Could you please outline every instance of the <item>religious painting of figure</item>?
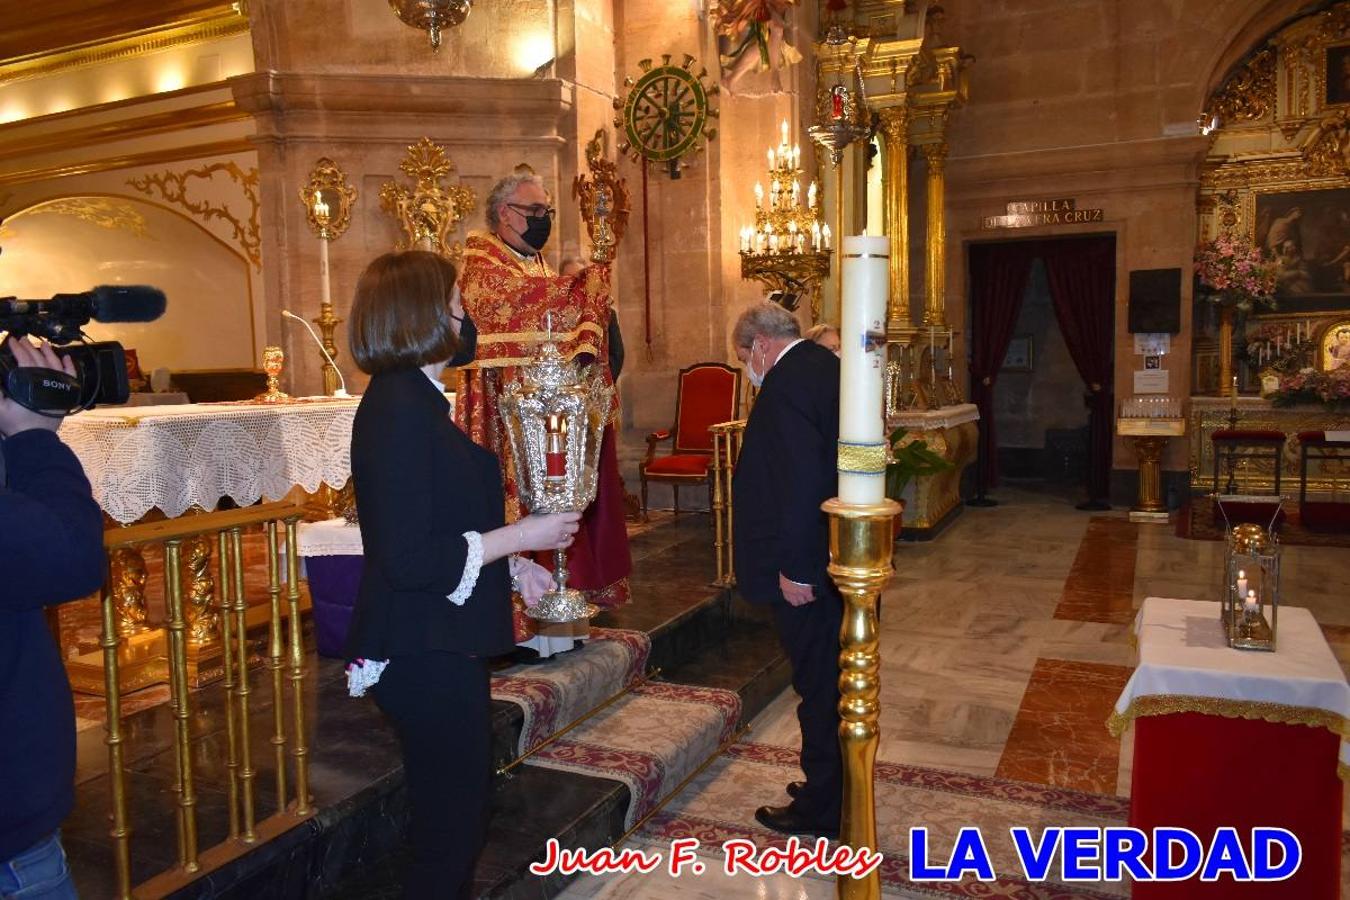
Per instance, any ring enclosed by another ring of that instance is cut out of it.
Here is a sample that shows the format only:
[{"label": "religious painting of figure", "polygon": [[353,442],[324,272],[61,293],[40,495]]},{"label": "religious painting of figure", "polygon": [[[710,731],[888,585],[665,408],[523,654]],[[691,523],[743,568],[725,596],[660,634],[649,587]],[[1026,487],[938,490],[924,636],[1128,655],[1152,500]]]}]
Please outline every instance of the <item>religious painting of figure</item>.
[{"label": "religious painting of figure", "polygon": [[1320,345],[1320,367],[1323,371],[1331,372],[1343,369],[1350,371],[1350,320],[1344,320],[1334,324],[1324,333]]},{"label": "religious painting of figure", "polygon": [[1350,45],[1328,47],[1326,65],[1326,97],[1325,101],[1327,105],[1342,104],[1350,104]]},{"label": "religious painting of figure", "polygon": [[1256,242],[1265,256],[1276,263],[1276,295],[1280,312],[1295,312],[1334,310],[1350,307],[1350,189],[1259,194],[1256,199]]}]

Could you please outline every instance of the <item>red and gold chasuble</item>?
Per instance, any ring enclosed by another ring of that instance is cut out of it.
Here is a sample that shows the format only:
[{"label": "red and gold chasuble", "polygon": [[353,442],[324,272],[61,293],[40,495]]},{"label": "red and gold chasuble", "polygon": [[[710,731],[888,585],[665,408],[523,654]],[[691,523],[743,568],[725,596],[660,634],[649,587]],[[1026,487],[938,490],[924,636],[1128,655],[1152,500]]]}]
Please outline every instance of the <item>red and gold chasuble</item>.
[{"label": "red and gold chasuble", "polygon": [[[519,378],[519,367],[529,363],[547,334],[546,322],[551,323],[553,339],[566,359],[598,360],[608,383],[614,384],[607,363],[607,328],[610,314],[609,266],[592,265],[576,276],[557,276],[541,257],[523,258],[493,234],[473,233],[466,240],[460,283],[464,308],[478,329],[476,361],[461,369],[454,420],[477,443],[499,455],[506,493],[506,521],[512,522],[529,513],[519,499],[514,462],[498,404],[502,390]],[[599,464],[599,484],[596,499],[583,515],[580,529],[568,553],[569,586],[586,592],[590,601],[603,608],[614,608],[628,601],[631,563],[624,517],[623,491],[617,464],[616,435],[618,404],[616,393],[610,420],[605,429]],[[533,620],[524,615],[517,596],[515,615],[516,642],[528,640],[535,632]],[[551,569],[553,553],[537,553],[536,560]]]}]

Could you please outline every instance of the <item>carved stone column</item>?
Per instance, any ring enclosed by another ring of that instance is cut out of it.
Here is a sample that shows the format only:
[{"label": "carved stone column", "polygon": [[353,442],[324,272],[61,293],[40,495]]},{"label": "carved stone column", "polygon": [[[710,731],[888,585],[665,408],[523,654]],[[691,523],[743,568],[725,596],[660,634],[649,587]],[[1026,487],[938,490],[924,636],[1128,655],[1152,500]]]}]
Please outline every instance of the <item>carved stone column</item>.
[{"label": "carved stone column", "polygon": [[945,142],[923,145],[923,151],[928,164],[927,185],[927,233],[926,296],[923,324],[927,326],[945,326],[945,163],[948,148]]},{"label": "carved stone column", "polygon": [[887,331],[894,338],[910,327],[908,211],[908,138],[909,112],[904,106],[884,108],[880,113],[886,149],[885,185],[887,228],[890,239],[890,286],[887,314]]}]

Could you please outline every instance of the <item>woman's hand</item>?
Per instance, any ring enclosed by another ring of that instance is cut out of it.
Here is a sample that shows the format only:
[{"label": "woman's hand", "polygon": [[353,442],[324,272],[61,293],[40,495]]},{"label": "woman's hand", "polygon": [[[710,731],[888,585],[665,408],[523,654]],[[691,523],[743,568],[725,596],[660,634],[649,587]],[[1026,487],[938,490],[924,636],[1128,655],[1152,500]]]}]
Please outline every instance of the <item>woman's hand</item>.
[{"label": "woman's hand", "polygon": [[524,551],[543,551],[567,548],[572,543],[573,537],[579,528],[581,514],[576,512],[549,514],[532,514],[522,519],[513,526],[518,532],[520,545],[518,549]]},{"label": "woman's hand", "polygon": [[521,558],[514,574],[515,584],[527,607],[535,607],[544,593],[555,588],[554,575],[546,568],[531,560]]}]

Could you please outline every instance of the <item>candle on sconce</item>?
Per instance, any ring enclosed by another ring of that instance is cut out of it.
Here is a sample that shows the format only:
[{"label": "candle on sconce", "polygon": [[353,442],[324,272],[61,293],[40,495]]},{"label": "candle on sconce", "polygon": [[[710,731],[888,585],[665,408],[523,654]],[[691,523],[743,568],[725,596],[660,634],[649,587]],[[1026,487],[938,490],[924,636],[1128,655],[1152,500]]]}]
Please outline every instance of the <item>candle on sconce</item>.
[{"label": "candle on sconce", "polygon": [[761,183],[756,182],[754,189],[755,201],[756,209],[762,208],[764,193]]},{"label": "candle on sconce", "polygon": [[886,301],[889,281],[889,238],[860,235],[843,238],[841,274],[843,293],[840,323],[841,344],[839,500],[853,504],[881,504],[885,499],[885,450],[883,406]]},{"label": "candle on sconce", "polygon": [[796,169],[800,168],[800,146],[794,144],[792,154],[793,168]]},{"label": "candle on sconce", "polygon": [[797,207],[799,205],[800,193],[800,183],[794,178],[792,185],[792,203],[793,207]]},{"label": "candle on sconce", "polygon": [[822,234],[823,248],[826,251],[831,250],[831,231],[828,224],[824,224],[821,229]]},{"label": "candle on sconce", "polygon": [[822,236],[820,222],[812,222],[812,248],[813,252],[820,252]]},{"label": "candle on sconce", "polygon": [[814,209],[816,205],[817,195],[817,185],[815,181],[812,181],[808,188],[807,196],[809,209]]},{"label": "candle on sconce", "polygon": [[775,169],[775,152],[771,147],[768,151],[768,167],[771,172]]},{"label": "candle on sconce", "polygon": [[784,146],[788,145],[789,126],[786,119],[781,122],[781,141]]}]

